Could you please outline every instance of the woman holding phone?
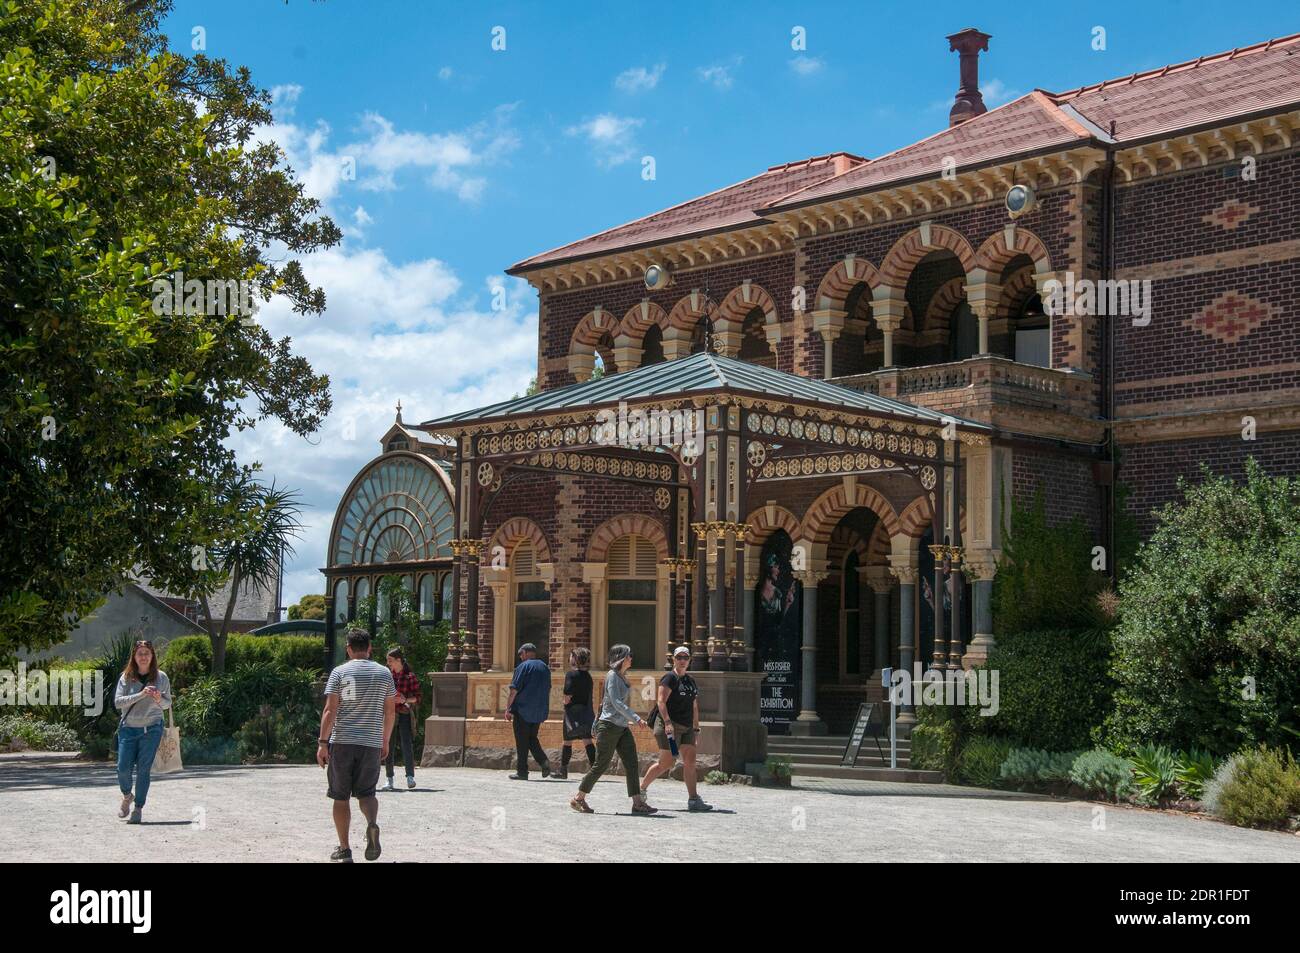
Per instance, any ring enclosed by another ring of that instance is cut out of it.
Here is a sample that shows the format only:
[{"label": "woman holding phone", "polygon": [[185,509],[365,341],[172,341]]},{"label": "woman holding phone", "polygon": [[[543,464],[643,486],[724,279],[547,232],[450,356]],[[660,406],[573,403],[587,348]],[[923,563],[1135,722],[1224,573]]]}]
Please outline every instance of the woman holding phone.
[{"label": "woman holding phone", "polygon": [[147,640],[135,641],[133,652],[118,681],[114,700],[115,706],[122,713],[118,733],[117,775],[122,796],[118,817],[129,818],[128,824],[140,824],[150,784],[150,774],[155,756],[164,733],[163,712],[172,705],[169,681],[165,673],[159,670],[153,644]]},{"label": "woman holding phone", "polygon": [[605,679],[601,708],[595,730],[596,760],[580,783],[578,793],[570,800],[570,808],[581,813],[595,813],[584,799],[609,766],[615,752],[619,755],[624,770],[628,795],[633,799],[632,813],[645,815],[657,813],[647,802],[639,789],[637,750],[632,726],[645,726],[645,721],[630,707],[631,688],[624,673],[631,668],[633,660],[631,647],[623,644],[612,646],[609,655],[609,670]]},{"label": "woman holding phone", "polygon": [[697,684],[687,670],[691,659],[690,650],[685,644],[675,650],[672,657],[673,669],[664,675],[659,684],[654,732],[660,751],[660,760],[649,767],[641,783],[642,793],[646,792],[655,779],[672,771],[679,749],[683,761],[685,782],[688,794],[688,810],[692,812],[707,812],[713,808],[697,794],[696,744],[700,722]]}]

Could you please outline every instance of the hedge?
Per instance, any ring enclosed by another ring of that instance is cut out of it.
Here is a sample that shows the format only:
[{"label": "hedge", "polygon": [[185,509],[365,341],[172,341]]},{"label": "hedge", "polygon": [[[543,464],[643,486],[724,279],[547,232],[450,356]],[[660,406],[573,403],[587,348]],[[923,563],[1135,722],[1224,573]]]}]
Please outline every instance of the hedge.
[{"label": "hedge", "polygon": [[[236,634],[227,638],[226,671],[231,673],[242,666],[279,664],[294,669],[323,670],[325,646],[322,639],[310,636],[280,635],[259,636]],[[167,674],[175,691],[211,674],[212,658],[211,641],[207,635],[193,635],[174,639],[161,654],[160,666]]]}]

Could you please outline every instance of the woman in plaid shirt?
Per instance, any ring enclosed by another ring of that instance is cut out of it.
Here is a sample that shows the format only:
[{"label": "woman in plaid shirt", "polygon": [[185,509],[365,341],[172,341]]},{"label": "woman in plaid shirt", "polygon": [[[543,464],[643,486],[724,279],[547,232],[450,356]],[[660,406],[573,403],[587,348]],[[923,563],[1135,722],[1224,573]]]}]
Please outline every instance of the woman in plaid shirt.
[{"label": "woman in plaid shirt", "polygon": [[401,648],[394,648],[387,653],[387,663],[393,675],[396,691],[396,706],[397,718],[394,724],[385,765],[387,779],[383,790],[394,791],[394,760],[399,734],[406,771],[407,789],[415,788],[413,743],[414,721],[421,699],[419,682],[406,660]]}]

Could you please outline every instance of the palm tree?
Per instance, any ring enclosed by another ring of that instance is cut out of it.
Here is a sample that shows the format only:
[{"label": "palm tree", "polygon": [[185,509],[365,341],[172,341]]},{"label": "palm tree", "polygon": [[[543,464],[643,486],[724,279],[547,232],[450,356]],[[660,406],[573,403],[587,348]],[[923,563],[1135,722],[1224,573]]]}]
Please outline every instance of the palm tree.
[{"label": "palm tree", "polygon": [[[224,673],[230,621],[241,586],[248,583],[259,595],[274,585],[286,557],[291,557],[295,551],[290,541],[300,535],[301,526],[296,492],[258,482],[245,472],[230,486],[226,507],[234,518],[227,537],[212,547],[212,571],[204,575],[204,582],[195,594],[201,605],[212,647],[212,675]],[[227,584],[230,588],[223,615],[218,623],[209,606],[209,597]]]}]

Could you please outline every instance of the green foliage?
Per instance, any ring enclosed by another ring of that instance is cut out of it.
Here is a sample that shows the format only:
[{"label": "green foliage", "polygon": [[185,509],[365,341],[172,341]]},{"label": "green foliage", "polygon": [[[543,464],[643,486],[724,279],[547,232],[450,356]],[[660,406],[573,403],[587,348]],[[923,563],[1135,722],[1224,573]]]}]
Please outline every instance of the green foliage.
[{"label": "green foliage", "polygon": [[1132,766],[1129,761],[1105,749],[1095,749],[1080,753],[1071,766],[1069,774],[1070,781],[1084,790],[1088,795],[1117,801],[1130,795],[1134,788]]},{"label": "green foliage", "polygon": [[1147,804],[1157,804],[1169,799],[1176,793],[1177,777],[1177,760],[1173,752],[1164,746],[1154,745],[1141,745],[1130,756],[1129,760],[1133,769],[1134,782],[1136,786],[1139,800]]},{"label": "green foliage", "polygon": [[1282,827],[1291,816],[1300,814],[1300,768],[1287,750],[1261,746],[1235,755],[1226,762],[1207,788],[1206,802],[1217,815],[1235,825],[1249,827]]},{"label": "green foliage", "polygon": [[79,751],[82,745],[75,731],[65,725],[38,719],[27,713],[0,716],[0,751],[15,746],[18,750],[61,751]]},{"label": "green foliage", "polygon": [[1039,749],[1025,748],[1013,748],[1000,768],[1000,777],[1004,783],[1020,787],[1069,780],[1071,769],[1080,752],[1050,752]]},{"label": "green foliage", "polygon": [[74,748],[79,748],[89,757],[96,759],[106,757],[110,750],[112,737],[119,723],[119,713],[114,706],[113,699],[118,679],[134,647],[135,636],[128,631],[114,637],[105,645],[103,657],[74,660],[51,659],[44,663],[29,664],[29,668],[42,667],[51,672],[57,671],[98,672],[104,692],[103,709],[99,714],[85,715],[83,706],[48,705],[35,707],[31,712],[37,719],[58,724],[75,733],[79,743]]},{"label": "green foliage", "polygon": [[766,769],[769,775],[775,779],[784,781],[792,777],[792,763],[791,759],[787,757],[771,756],[766,760]]},{"label": "green foliage", "polygon": [[911,732],[909,766],[919,770],[943,771],[946,778],[953,779],[956,773],[959,744],[959,730],[956,719],[948,708],[941,706],[916,706],[917,723]]},{"label": "green foliage", "polygon": [[1011,751],[1011,744],[1005,740],[986,736],[977,736],[969,739],[961,749],[957,759],[957,778],[960,783],[989,788],[996,787],[1001,783],[1001,768]]},{"label": "green foliage", "polygon": [[1043,492],[1040,488],[1031,506],[1011,504],[1009,523],[1004,529],[1004,545],[993,587],[992,605],[995,631],[998,635],[1042,629],[1096,629],[1105,621],[1096,604],[1096,596],[1108,583],[1107,573],[1092,569],[1094,540],[1079,517],[1056,527],[1048,524]]},{"label": "green foliage", "polygon": [[181,742],[182,760],[185,765],[212,764],[241,764],[241,759],[239,742],[233,738],[207,738],[191,736],[182,732]]},{"label": "green foliage", "polygon": [[245,722],[236,735],[239,753],[246,762],[266,762],[311,763],[315,760],[316,744],[321,717],[314,709],[300,707],[280,708],[264,705],[254,717]]},{"label": "green foliage", "polygon": [[[249,635],[231,635],[227,643],[227,667],[233,669],[250,665],[280,664],[288,668],[322,671],[324,645],[320,638],[308,636],[282,635],[255,636]],[[175,692],[187,687],[202,677],[212,674],[212,646],[208,636],[194,635],[174,639],[161,654],[160,666],[168,675]]]},{"label": "green foliage", "polygon": [[1176,756],[1175,775],[1182,793],[1194,800],[1202,799],[1205,786],[1214,777],[1216,769],[1216,761],[1211,753],[1198,749],[1194,749],[1189,752],[1179,752]]},{"label": "green foliage", "polygon": [[1148,741],[1183,748],[1198,747],[1220,755],[1245,745],[1280,745],[1295,737],[1300,721],[1300,479],[1268,478],[1251,458],[1243,486],[1204,470],[1200,485],[1179,481],[1184,500],[1162,508],[1153,538],[1139,551],[1137,568],[1122,582],[1120,620],[1114,634],[1114,710],[1106,722],[1108,742],[1127,749]]},{"label": "green foliage", "polygon": [[288,608],[287,614],[288,620],[326,620],[325,598],[324,594],[306,594],[298,602]]},{"label": "green foliage", "polygon": [[176,719],[183,733],[199,738],[232,738],[249,720],[262,713],[265,705],[291,713],[314,711],[319,720],[319,709],[314,688],[315,673],[308,670],[292,669],[276,662],[267,664],[241,665],[232,673],[202,677],[176,696]]},{"label": "green foliage", "polygon": [[727,772],[716,770],[711,770],[704,777],[705,783],[716,785],[729,784],[731,777]]},{"label": "green foliage", "polygon": [[170,53],[160,24],[170,0],[22,0],[0,6],[0,325],[0,512],[0,655],[17,647],[37,651],[64,640],[71,628],[138,567],[171,589],[205,580],[193,561],[193,547],[209,547],[240,529],[240,513],[221,502],[240,470],[228,441],[231,434],[269,416],[301,436],[318,430],[330,407],[328,380],[238,308],[163,308],[159,290],[177,275],[188,281],[248,281],[257,300],[283,295],[300,314],[321,312],[325,295],[306,281],[299,257],[338,243],[342,233],[293,179],[282,151],[262,130],[271,125],[270,96],[221,59]]},{"label": "green foliage", "polygon": [[983,731],[1011,740],[1014,744],[1060,751],[1084,749],[1093,743],[1093,731],[1101,726],[1110,707],[1112,684],[1109,674],[1110,634],[1103,630],[1052,630],[1010,632],[998,637],[985,667],[998,675],[998,713],[977,719]]}]

